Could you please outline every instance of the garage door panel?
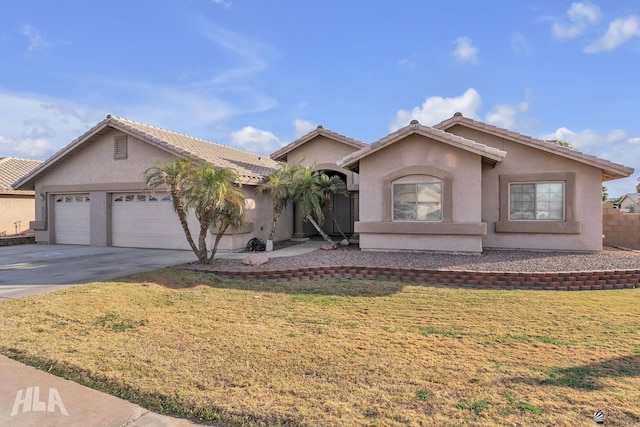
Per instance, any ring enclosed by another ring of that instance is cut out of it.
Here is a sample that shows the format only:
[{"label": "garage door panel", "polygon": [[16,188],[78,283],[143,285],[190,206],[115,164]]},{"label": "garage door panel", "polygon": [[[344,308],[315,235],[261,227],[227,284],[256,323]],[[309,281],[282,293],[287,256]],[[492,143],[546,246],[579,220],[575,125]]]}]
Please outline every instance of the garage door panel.
[{"label": "garage door panel", "polygon": [[[150,248],[179,249],[191,249],[188,243],[178,217],[173,208],[170,196],[166,194],[129,193],[131,194],[113,194],[112,199],[112,246]],[[199,223],[192,214],[189,218],[189,225],[192,235],[195,239],[199,230]]]},{"label": "garage door panel", "polygon": [[55,198],[54,219],[55,229],[55,242],[59,244],[71,244],[90,245],[90,198],[88,194],[69,194],[67,195],[57,195]]}]

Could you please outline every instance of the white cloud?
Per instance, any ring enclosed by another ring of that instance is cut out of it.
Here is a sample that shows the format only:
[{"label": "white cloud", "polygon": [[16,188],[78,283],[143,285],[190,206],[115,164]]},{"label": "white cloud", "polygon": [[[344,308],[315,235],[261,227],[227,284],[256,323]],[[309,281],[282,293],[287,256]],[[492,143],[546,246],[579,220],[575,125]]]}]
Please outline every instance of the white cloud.
[{"label": "white cloud", "polygon": [[517,104],[513,105],[505,104],[498,104],[490,111],[485,116],[485,122],[500,127],[508,129],[513,129],[515,125],[515,120],[518,113],[527,111],[529,107],[529,101],[530,91],[525,91],[525,99]]},{"label": "white cloud", "polygon": [[46,99],[37,96],[7,93],[0,92],[0,157],[7,155],[38,159],[42,159],[48,157],[71,142],[104,117],[103,113],[95,111],[90,112],[82,107],[71,105],[62,100]]},{"label": "white cloud", "polygon": [[416,63],[414,61],[404,58],[397,61],[397,65],[401,67],[410,68],[414,68],[416,67]]},{"label": "white cloud", "polygon": [[619,129],[604,133],[599,133],[589,129],[584,130],[578,133],[572,131],[566,127],[562,127],[550,134],[543,136],[542,139],[549,140],[557,140],[569,142],[572,145],[579,151],[590,153],[609,145],[624,142],[627,136],[625,132]]},{"label": "white cloud", "polygon": [[32,159],[46,157],[56,151],[52,144],[47,139],[37,138],[19,138],[5,137],[0,135],[0,152],[4,152],[13,157],[26,158]]},{"label": "white cloud", "polygon": [[232,145],[250,152],[268,155],[268,154],[281,148],[282,144],[276,136],[271,132],[258,129],[250,126],[247,126],[242,129],[231,134]]},{"label": "white cloud", "polygon": [[567,13],[570,19],[575,22],[580,21],[585,21],[589,23],[597,23],[600,18],[600,11],[599,7],[589,2],[578,2],[572,4]]},{"label": "white cloud", "polygon": [[515,33],[511,35],[510,43],[511,49],[518,54],[530,55],[532,53],[533,49],[531,44],[522,33]]},{"label": "white cloud", "polygon": [[22,32],[23,35],[26,36],[29,42],[28,47],[27,47],[29,51],[33,51],[40,48],[45,48],[50,46],[50,43],[45,40],[44,39],[38,30],[33,27],[29,25],[23,25]]},{"label": "white cloud", "polygon": [[[588,129],[577,132],[572,131],[566,127],[561,127],[552,133],[541,137],[541,139],[550,140],[559,140],[568,142],[572,145],[579,151],[634,168],[638,171],[640,164],[640,151],[634,145],[640,143],[640,137],[628,138],[625,131],[618,129],[607,132],[598,132]],[[632,183],[632,178],[626,178],[618,180],[610,181],[603,183],[607,188],[610,196],[615,197],[635,190],[635,183]]]},{"label": "white cloud", "polygon": [[619,18],[610,23],[609,27],[605,35],[598,40],[584,48],[584,53],[594,53],[612,50],[620,46],[633,37],[640,36],[640,19],[636,16],[631,16],[626,18]]},{"label": "white cloud", "polygon": [[296,138],[299,138],[317,128],[317,125],[312,122],[304,120],[298,119],[294,121],[295,133]]},{"label": "white cloud", "polygon": [[226,9],[230,8],[232,4],[232,2],[231,1],[219,0],[212,0],[213,3],[221,6]]},{"label": "white cloud", "polygon": [[201,36],[207,40],[221,47],[225,50],[233,55],[237,60],[240,65],[225,71],[221,72],[209,79],[207,83],[218,85],[238,80],[245,79],[250,76],[257,74],[269,68],[269,63],[268,58],[276,55],[274,49],[260,41],[255,39],[249,38],[241,34],[224,28],[206,21],[201,21],[199,31]]},{"label": "white cloud", "polygon": [[424,102],[421,107],[415,107],[411,111],[403,110],[399,110],[394,121],[390,126],[391,132],[403,127],[408,126],[411,120],[415,119],[424,125],[431,126],[436,124],[453,116],[454,113],[460,112],[466,117],[475,119],[482,104],[481,97],[475,89],[469,88],[462,96],[449,98],[444,98],[437,96],[427,98]]},{"label": "white cloud", "polygon": [[460,37],[455,40],[456,47],[452,53],[455,58],[461,62],[471,63],[473,64],[477,63],[478,48],[474,46],[471,39],[467,37]]},{"label": "white cloud", "polygon": [[589,2],[577,2],[571,4],[570,8],[567,11],[567,15],[570,23],[563,24],[556,22],[552,25],[552,34],[559,39],[569,39],[577,37],[583,33],[587,26],[598,23],[601,15],[599,7]]}]

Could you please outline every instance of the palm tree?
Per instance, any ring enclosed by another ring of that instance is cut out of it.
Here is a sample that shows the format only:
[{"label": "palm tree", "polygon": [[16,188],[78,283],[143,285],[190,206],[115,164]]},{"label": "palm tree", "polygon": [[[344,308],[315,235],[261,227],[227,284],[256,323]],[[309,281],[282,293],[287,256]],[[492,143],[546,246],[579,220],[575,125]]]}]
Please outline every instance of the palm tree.
[{"label": "palm tree", "polygon": [[155,189],[159,187],[163,187],[170,193],[174,210],[177,214],[188,242],[194,253],[198,254],[198,249],[193,240],[188,225],[188,209],[187,211],[184,195],[184,186],[190,179],[195,170],[194,161],[187,159],[175,159],[170,163],[158,162],[155,167],[150,168],[145,171],[145,181],[148,188]]},{"label": "palm tree", "polygon": [[327,234],[322,230],[320,226],[324,221],[324,215],[322,210],[324,198],[320,183],[321,174],[314,172],[315,164],[305,168],[300,168],[294,176],[292,183],[292,201],[298,204],[300,214],[304,220],[310,222],[318,232],[326,241],[335,246],[335,244]]},{"label": "palm tree", "polygon": [[[176,159],[168,163],[159,163],[145,172],[147,186],[154,189],[163,186],[170,192],[174,209],[178,215],[185,235],[193,251],[197,256],[200,263],[208,264],[213,261],[220,239],[228,227],[239,228],[244,222],[244,194],[236,183],[237,179],[236,173],[230,169],[220,168],[207,164],[200,164],[188,159]],[[187,219],[189,210],[193,210],[200,225],[197,246],[192,238]],[[211,226],[219,226],[213,248],[209,257],[206,241],[207,234]]]},{"label": "palm tree", "polygon": [[[217,251],[218,244],[224,233],[230,227],[237,229],[245,223],[244,210],[245,195],[236,183],[238,179],[237,175],[232,169],[216,167],[205,163],[199,167],[186,187],[184,194],[187,201],[187,208],[193,210],[200,224],[198,244],[199,253],[198,258],[205,263],[211,263]],[[212,226],[218,226],[215,240],[209,257],[207,259],[207,252],[206,239],[207,233]]]},{"label": "palm tree", "polygon": [[333,201],[333,196],[337,194],[342,195],[347,195],[347,188],[345,183],[336,174],[330,177],[324,173],[321,173],[318,182],[320,190],[323,195],[325,205],[326,205],[331,216],[334,224],[344,239],[348,241],[347,237],[341,228],[335,216]]},{"label": "palm tree", "polygon": [[279,163],[277,167],[272,173],[265,175],[263,181],[257,188],[257,193],[261,194],[268,191],[273,201],[273,221],[271,230],[268,239],[273,241],[275,234],[277,222],[287,205],[292,201],[294,197],[292,193],[294,176],[295,177],[303,167],[298,163],[293,164],[285,163]]}]

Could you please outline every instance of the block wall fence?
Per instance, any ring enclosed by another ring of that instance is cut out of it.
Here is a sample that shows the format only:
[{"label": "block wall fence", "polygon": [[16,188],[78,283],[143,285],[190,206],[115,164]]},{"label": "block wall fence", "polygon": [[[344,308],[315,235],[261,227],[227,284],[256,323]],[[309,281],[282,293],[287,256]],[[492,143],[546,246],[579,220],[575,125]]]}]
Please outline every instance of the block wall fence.
[{"label": "block wall fence", "polygon": [[631,249],[640,250],[640,213],[630,213],[622,212],[618,209],[614,209],[612,203],[603,203],[603,232],[604,238],[603,242],[604,246],[616,246]]}]

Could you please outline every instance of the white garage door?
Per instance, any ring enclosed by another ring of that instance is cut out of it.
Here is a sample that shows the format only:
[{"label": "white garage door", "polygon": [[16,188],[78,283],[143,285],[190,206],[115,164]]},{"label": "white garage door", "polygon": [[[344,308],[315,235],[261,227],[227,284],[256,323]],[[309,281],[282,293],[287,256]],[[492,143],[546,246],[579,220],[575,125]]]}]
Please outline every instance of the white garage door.
[{"label": "white garage door", "polygon": [[[112,198],[112,246],[121,247],[176,249],[191,249],[188,243],[177,215],[174,211],[172,206],[171,197],[165,193],[148,194],[144,193],[113,193]],[[192,235],[196,243],[200,225],[194,216],[190,215],[189,224]]]},{"label": "white garage door", "polygon": [[71,244],[90,245],[90,198],[88,194],[71,194],[69,195],[56,195],[55,200],[54,216],[55,232],[55,242],[59,244]]}]

